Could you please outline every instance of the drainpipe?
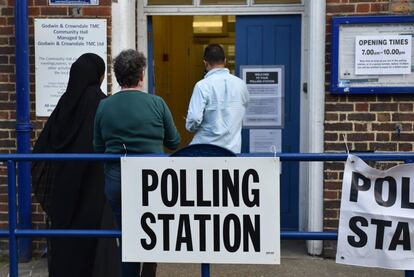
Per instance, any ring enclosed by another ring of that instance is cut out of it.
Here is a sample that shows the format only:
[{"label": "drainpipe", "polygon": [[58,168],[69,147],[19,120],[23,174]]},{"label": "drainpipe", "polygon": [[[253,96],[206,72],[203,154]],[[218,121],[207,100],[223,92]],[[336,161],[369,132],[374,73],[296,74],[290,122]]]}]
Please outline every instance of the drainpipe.
[{"label": "drainpipe", "polygon": [[[326,4],[325,0],[311,0],[309,7],[309,82],[308,90],[309,100],[309,152],[314,153],[319,153],[324,152],[324,120],[325,88],[325,30]],[[311,162],[309,165],[309,188],[308,231],[323,231],[323,162]],[[307,244],[309,254],[316,255],[321,255],[323,248],[323,241],[308,241]]]},{"label": "drainpipe", "polygon": [[[16,126],[17,148],[17,153],[30,153],[30,137],[31,133],[30,114],[29,91],[29,58],[28,35],[28,0],[19,0],[15,2],[15,16],[16,54],[16,64],[15,68],[16,80]],[[32,227],[31,216],[31,189],[30,166],[30,162],[18,162],[18,228],[23,229],[29,229]],[[19,247],[19,257],[21,261],[29,261],[31,258],[31,238],[23,238],[18,241]]]},{"label": "drainpipe", "polygon": [[[136,26],[136,0],[123,0],[121,1],[113,2],[112,5],[112,59],[116,57],[121,51],[129,48],[134,49],[136,48],[136,34],[135,30]],[[115,74],[112,74],[112,94],[117,93],[120,89],[115,77]]]}]

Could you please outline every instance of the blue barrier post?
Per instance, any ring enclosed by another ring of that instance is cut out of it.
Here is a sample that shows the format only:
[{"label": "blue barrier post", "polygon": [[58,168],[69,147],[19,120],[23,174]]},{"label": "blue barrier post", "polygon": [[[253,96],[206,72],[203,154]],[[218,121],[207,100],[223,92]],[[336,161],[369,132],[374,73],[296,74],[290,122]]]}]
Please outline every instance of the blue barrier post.
[{"label": "blue barrier post", "polygon": [[201,270],[202,272],[201,273],[202,277],[210,277],[210,264],[203,263],[202,266],[202,270]]},{"label": "blue barrier post", "polygon": [[[16,52],[16,126],[17,153],[30,153],[30,140],[31,126],[30,122],[29,83],[29,66],[28,11],[28,0],[15,1],[15,16]],[[31,228],[31,207],[30,164],[27,162],[18,163],[18,171],[19,177],[18,196],[19,228]],[[24,261],[29,261],[31,258],[31,238],[19,239],[20,251],[20,258]]]},{"label": "blue barrier post", "polygon": [[14,161],[7,161],[8,179],[8,208],[9,230],[9,277],[18,277],[18,251],[17,240],[15,232],[17,226],[17,222],[16,195],[16,165]]},{"label": "blue barrier post", "polygon": [[[410,270],[406,270],[405,273],[405,277],[414,277],[414,271]],[[405,163],[413,163],[413,160],[411,159],[407,159],[406,158]]]}]

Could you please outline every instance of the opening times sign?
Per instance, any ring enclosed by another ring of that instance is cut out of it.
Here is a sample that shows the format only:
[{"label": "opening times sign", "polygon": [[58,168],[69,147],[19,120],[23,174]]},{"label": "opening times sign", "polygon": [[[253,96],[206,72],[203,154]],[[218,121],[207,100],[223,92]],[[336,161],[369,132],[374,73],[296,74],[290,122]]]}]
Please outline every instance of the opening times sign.
[{"label": "opening times sign", "polygon": [[[69,76],[70,67],[75,60],[84,53],[94,53],[100,56],[106,63],[107,59],[107,52],[106,19],[35,19],[35,54],[36,106],[36,116],[49,116],[55,107],[62,94],[65,92]],[[107,79],[105,73],[105,78],[102,84],[101,88],[106,94],[107,88]]]},{"label": "opening times sign", "polygon": [[356,36],[355,40],[355,75],[392,75],[409,74],[411,73],[412,37],[411,35],[396,35],[392,36]]},{"label": "opening times sign", "polygon": [[140,158],[126,157],[121,159],[122,183],[122,260],[126,262],[212,263],[271,264],[280,264],[279,188],[280,163],[278,158],[215,158],[209,157],[197,158],[193,157],[179,158]]}]

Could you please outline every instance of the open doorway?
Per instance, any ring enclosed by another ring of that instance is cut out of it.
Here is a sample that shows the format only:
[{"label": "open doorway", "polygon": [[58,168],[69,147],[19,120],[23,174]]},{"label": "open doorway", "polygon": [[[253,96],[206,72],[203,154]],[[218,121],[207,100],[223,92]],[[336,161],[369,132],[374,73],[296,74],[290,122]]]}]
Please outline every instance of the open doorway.
[{"label": "open doorway", "polygon": [[204,49],[209,43],[218,43],[223,46],[226,54],[227,62],[227,66],[234,75],[235,67],[235,16],[153,16],[151,20],[152,22],[152,43],[150,42],[149,48],[152,47],[153,59],[153,93],[162,97],[168,105],[173,115],[174,120],[182,138],[180,147],[188,145],[191,140],[193,135],[185,130],[185,118],[192,93],[193,88],[196,82],[203,78],[204,74],[204,68],[202,60]]}]

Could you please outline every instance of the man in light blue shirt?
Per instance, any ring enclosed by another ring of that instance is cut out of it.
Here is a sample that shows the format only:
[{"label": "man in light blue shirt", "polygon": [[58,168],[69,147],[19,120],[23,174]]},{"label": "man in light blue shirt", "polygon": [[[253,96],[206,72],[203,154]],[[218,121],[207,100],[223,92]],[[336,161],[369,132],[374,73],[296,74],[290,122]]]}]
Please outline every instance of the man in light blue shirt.
[{"label": "man in light blue shirt", "polygon": [[239,78],[231,74],[225,66],[226,61],[223,48],[218,44],[209,44],[204,52],[204,63],[207,73],[204,78],[195,85],[189,105],[186,121],[186,129],[191,132],[195,133],[194,137],[190,144],[199,144],[204,143],[217,145],[228,149],[236,153],[241,153],[241,133],[242,121],[246,110],[248,99],[248,91],[245,82]]}]

